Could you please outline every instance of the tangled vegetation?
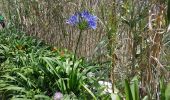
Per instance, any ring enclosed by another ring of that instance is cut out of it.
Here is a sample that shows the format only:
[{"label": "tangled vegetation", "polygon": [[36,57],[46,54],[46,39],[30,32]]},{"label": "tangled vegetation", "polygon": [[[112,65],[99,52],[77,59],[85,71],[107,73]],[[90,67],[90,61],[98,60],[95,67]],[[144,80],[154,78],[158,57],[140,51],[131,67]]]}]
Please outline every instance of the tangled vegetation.
[{"label": "tangled vegetation", "polygon": [[[49,46],[42,42],[32,37],[26,35],[14,29],[7,29],[0,32],[0,39],[1,37],[0,46],[0,62],[1,66],[0,77],[1,75],[0,82],[0,94],[1,99],[5,100],[11,98],[14,100],[18,98],[23,99],[43,99],[41,98],[48,99],[53,98],[56,91],[60,92],[63,94],[70,94],[68,95],[64,95],[64,98],[76,98],[74,99],[83,98],[92,98],[96,99],[96,93],[100,93],[101,90],[95,86],[99,85],[97,80],[94,75],[94,77],[88,77],[88,72],[95,72],[100,67],[97,65],[85,63],[83,59],[78,59],[74,62],[74,55],[67,52],[67,50],[60,50],[55,47]],[[102,94],[98,98],[104,97],[108,98],[106,94]]]},{"label": "tangled vegetation", "polygon": [[0,10],[2,10],[2,14],[0,14],[0,25],[4,28],[0,30],[0,100],[6,100],[10,99],[15,100],[21,99],[22,100],[56,100],[60,99],[67,100],[85,100],[87,99],[102,100],[170,100],[170,73],[169,75],[170,67],[170,0],[84,0],[4,0],[0,0]]}]

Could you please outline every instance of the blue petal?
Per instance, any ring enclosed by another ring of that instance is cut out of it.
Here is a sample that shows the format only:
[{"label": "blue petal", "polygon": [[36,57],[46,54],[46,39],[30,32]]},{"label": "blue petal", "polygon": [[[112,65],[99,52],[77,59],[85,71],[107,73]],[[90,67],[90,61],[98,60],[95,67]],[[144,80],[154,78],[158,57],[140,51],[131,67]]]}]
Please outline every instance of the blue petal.
[{"label": "blue petal", "polygon": [[75,25],[79,23],[79,16],[76,14],[73,15],[68,19],[66,23],[73,25]]},{"label": "blue petal", "polygon": [[97,20],[97,16],[91,16],[88,20],[98,21]]},{"label": "blue petal", "polygon": [[85,10],[85,12],[84,10],[81,14],[81,17],[87,19],[85,20],[90,20],[90,19],[92,16],[89,12]]},{"label": "blue petal", "polygon": [[88,26],[93,29],[96,29],[97,28],[97,24],[96,21],[91,21],[93,20],[89,21],[88,22]]},{"label": "blue petal", "polygon": [[96,21],[98,19],[96,18],[98,17],[94,16],[87,11],[86,10],[81,13],[81,17],[82,17],[89,21],[89,20],[93,20]]}]

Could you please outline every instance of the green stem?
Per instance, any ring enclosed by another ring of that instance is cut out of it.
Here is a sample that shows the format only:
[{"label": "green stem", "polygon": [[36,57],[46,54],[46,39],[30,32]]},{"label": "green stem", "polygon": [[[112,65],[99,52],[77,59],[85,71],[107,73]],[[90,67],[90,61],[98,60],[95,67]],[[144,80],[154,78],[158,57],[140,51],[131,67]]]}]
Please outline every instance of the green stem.
[{"label": "green stem", "polygon": [[77,55],[78,44],[79,45],[82,34],[82,30],[80,30],[77,43],[76,42],[76,47],[74,53],[74,60],[75,62],[76,58],[75,56]]}]

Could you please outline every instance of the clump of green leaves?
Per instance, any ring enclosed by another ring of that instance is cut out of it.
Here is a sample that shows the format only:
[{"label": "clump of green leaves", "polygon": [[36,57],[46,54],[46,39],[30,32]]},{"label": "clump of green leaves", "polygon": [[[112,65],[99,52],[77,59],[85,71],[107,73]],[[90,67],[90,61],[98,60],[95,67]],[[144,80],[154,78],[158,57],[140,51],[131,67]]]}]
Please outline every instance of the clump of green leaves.
[{"label": "clump of green leaves", "polygon": [[[96,91],[100,90],[95,86],[98,83],[96,79],[92,77],[88,77],[87,74],[96,70],[99,67],[95,64],[91,65],[86,63],[81,59],[75,59],[74,55],[70,53],[66,50],[60,50],[55,47],[49,46],[42,42],[32,37],[27,36],[24,34],[12,29],[10,30],[6,29],[1,31],[0,35],[1,39],[0,46],[0,60],[1,58],[0,67],[1,71],[0,72],[0,97],[3,99],[14,99],[18,98],[27,99],[45,99],[49,100],[49,99],[53,98],[55,92],[58,91],[64,94],[64,98],[73,98],[71,97],[78,98],[91,98],[96,99],[98,98],[96,93],[101,93]],[[101,99],[104,95],[100,95]],[[91,83],[92,80],[95,85]]]}]

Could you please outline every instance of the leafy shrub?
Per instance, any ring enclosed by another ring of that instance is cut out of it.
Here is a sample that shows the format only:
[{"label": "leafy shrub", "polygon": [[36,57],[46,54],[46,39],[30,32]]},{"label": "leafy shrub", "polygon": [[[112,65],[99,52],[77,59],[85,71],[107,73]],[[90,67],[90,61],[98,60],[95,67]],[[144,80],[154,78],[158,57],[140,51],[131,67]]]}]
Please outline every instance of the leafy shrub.
[{"label": "leafy shrub", "polygon": [[44,43],[33,38],[17,32],[17,34],[15,30],[7,34],[8,30],[3,30],[5,31],[1,31],[0,37],[5,39],[0,44],[0,58],[1,56],[0,68],[2,69],[0,72],[1,77],[0,80],[0,97],[3,99],[11,98],[14,99],[51,99],[56,91],[58,91],[64,94],[64,98],[90,98],[97,99],[96,95],[99,95],[98,99],[106,96],[98,94],[102,93],[98,91],[98,80],[93,77],[86,76],[88,73],[95,71],[99,68],[96,64],[91,65],[86,63],[83,59],[75,59],[73,55],[68,53],[67,50],[59,50],[54,47],[48,46],[44,44]]}]

